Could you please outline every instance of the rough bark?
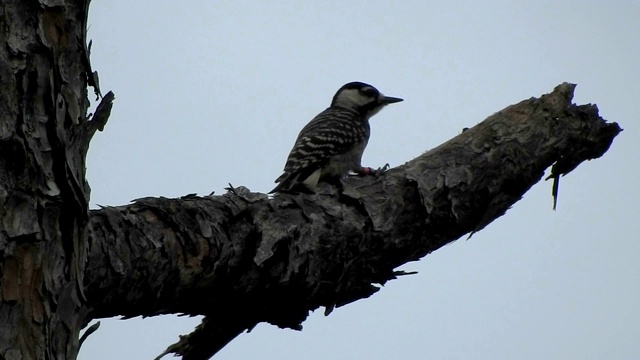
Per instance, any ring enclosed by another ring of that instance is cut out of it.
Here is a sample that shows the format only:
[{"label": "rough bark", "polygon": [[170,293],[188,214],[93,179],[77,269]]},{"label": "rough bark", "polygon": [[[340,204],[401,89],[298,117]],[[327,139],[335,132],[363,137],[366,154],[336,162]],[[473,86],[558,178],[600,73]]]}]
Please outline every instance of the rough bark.
[{"label": "rough bark", "polygon": [[603,155],[619,131],[619,127],[600,118],[595,104],[578,106],[571,103],[575,85],[564,83],[550,94],[520,102],[493,115],[478,125],[419,157],[376,178],[356,177],[345,180],[345,190],[341,195],[331,186],[320,187],[320,194],[278,195],[273,198],[240,187],[220,196],[197,197],[193,195],[178,199],[154,198],[139,199],[130,205],[104,208],[90,213],[89,256],[85,279],[92,318],[122,315],[130,317],[174,313],[207,316],[195,331],[167,349],[188,359],[207,359],[237,335],[261,322],[298,330],[311,310],[324,306],[328,314],[333,308],[373,295],[386,282],[402,274],[393,270],[406,262],[416,260],[468,233],[478,231],[500,216],[551,168],[553,179],[569,172],[582,162]]},{"label": "rough bark", "polygon": [[[89,67],[85,38],[87,2],[16,0],[2,2],[0,17],[0,81],[0,359],[74,359],[77,353],[79,332],[84,325],[88,310],[82,284],[85,270],[89,187],[85,180],[85,159],[90,139],[97,127],[103,125],[106,117],[89,122],[86,115],[89,104],[86,93],[88,84],[95,84],[95,77]],[[108,114],[106,102],[101,113]]]},{"label": "rough bark", "polygon": [[344,193],[325,185],[319,194],[278,195],[273,198],[239,187],[221,196],[141,199],[130,205],[88,211],[89,187],[85,179],[85,158],[92,135],[106,124],[114,94],[107,94],[92,119],[87,116],[87,85],[97,88],[97,77],[90,67],[85,35],[88,2],[56,0],[14,0],[1,3],[0,68],[0,243],[0,359],[74,359],[77,355],[79,330],[92,319],[122,315],[128,317],[175,313],[206,316],[201,326],[167,350],[189,359],[206,359],[240,333],[263,321],[298,330],[310,311],[324,305],[328,314],[333,308],[373,295],[383,283],[403,274],[393,270],[406,262],[416,260],[469,232],[478,231],[504,213],[553,165],[552,176],[556,179],[586,160],[602,156],[621,128],[600,118],[594,105],[571,105],[574,85],[562,84],[551,94],[511,106],[451,140],[413,160],[378,177],[346,179]]}]

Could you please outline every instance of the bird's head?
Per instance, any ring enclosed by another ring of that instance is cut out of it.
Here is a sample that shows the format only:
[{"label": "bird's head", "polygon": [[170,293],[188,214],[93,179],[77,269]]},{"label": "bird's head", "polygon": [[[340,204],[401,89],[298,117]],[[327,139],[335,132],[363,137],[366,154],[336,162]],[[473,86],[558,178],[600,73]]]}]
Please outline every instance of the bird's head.
[{"label": "bird's head", "polygon": [[331,105],[333,107],[339,107],[352,109],[358,111],[367,119],[374,115],[386,105],[403,101],[403,99],[394,97],[386,96],[381,93],[374,87],[365,83],[359,82],[351,82],[341,87],[334,96]]}]

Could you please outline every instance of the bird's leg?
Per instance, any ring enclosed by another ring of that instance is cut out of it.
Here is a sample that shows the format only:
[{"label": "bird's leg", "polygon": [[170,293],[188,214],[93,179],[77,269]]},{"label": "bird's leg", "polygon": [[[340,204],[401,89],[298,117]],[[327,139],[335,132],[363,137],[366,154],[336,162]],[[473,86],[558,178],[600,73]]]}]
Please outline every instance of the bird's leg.
[{"label": "bird's leg", "polygon": [[366,176],[370,175],[377,176],[387,171],[390,167],[388,163],[382,167],[375,169],[368,167],[362,167],[359,169],[354,170],[355,173],[360,176]]}]

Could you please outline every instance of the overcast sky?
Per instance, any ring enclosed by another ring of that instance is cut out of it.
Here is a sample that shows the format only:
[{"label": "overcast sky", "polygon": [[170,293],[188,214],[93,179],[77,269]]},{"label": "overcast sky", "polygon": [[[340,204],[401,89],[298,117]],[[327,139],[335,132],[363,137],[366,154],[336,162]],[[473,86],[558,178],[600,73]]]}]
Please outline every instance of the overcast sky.
[{"label": "overcast sky", "polygon": [[[538,183],[512,210],[468,241],[461,240],[401,269],[420,272],[391,282],[373,297],[337,309],[327,318],[319,310],[309,316],[302,332],[283,330],[264,323],[230,343],[214,359],[636,359],[640,351],[639,131],[640,97],[640,6],[638,1],[400,1],[145,1],[97,0],[91,3],[89,38],[93,39],[92,65],[99,73],[103,93],[113,89],[117,99],[106,129],[94,137],[88,158],[88,179],[92,188],[91,206],[127,204],[130,200],[147,196],[175,197],[191,193],[223,193],[228,183],[264,193],[272,189],[299,129],[328,105],[336,89],[354,79],[370,83],[386,94],[406,99],[372,118],[372,136],[362,162],[367,166],[400,165],[443,142],[509,104],[546,93],[565,80],[577,84],[575,103],[597,103],[603,117],[625,128],[602,159],[585,163],[561,181],[558,211],[552,211],[551,182]],[[84,343],[79,359],[151,359],[196,326],[199,319],[168,316],[160,318],[102,321],[102,327]]]}]

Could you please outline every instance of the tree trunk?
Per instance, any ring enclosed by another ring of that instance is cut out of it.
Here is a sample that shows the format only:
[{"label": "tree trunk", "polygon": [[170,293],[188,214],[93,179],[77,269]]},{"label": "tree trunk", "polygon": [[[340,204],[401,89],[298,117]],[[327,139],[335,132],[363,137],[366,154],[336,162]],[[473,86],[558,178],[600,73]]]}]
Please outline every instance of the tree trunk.
[{"label": "tree trunk", "polygon": [[[86,240],[89,188],[85,180],[85,157],[90,138],[100,121],[88,122],[86,114],[89,103],[86,94],[88,83],[95,83],[85,47],[85,34],[88,3],[38,0],[3,1],[0,26],[3,30],[0,54],[0,235],[0,359],[75,359],[78,349],[78,334],[84,324],[88,310],[82,284],[86,258]],[[108,113],[108,106],[103,106],[102,114]]]},{"label": "tree trunk", "polygon": [[106,94],[92,119],[88,119],[87,85],[97,89],[97,75],[91,71],[85,37],[88,3],[53,0],[5,0],[0,25],[4,29],[0,61],[0,359],[76,359],[79,331],[92,319],[116,316],[130,317],[174,313],[206,316],[200,327],[166,350],[189,359],[207,359],[240,333],[262,322],[298,330],[310,311],[324,306],[326,311],[372,295],[379,290],[378,286],[404,273],[393,270],[399,266],[422,257],[467,233],[478,231],[507,211],[552,166],[554,182],[584,161],[602,156],[620,130],[617,124],[603,121],[594,105],[577,106],[571,103],[574,85],[564,83],[548,95],[523,101],[500,111],[473,128],[413,160],[378,177],[346,178],[343,193],[328,185],[321,185],[319,194],[277,195],[273,198],[238,187],[221,196],[140,199],[131,205],[88,211],[89,187],[85,180],[85,158],[91,137],[106,124],[114,94]]}]

